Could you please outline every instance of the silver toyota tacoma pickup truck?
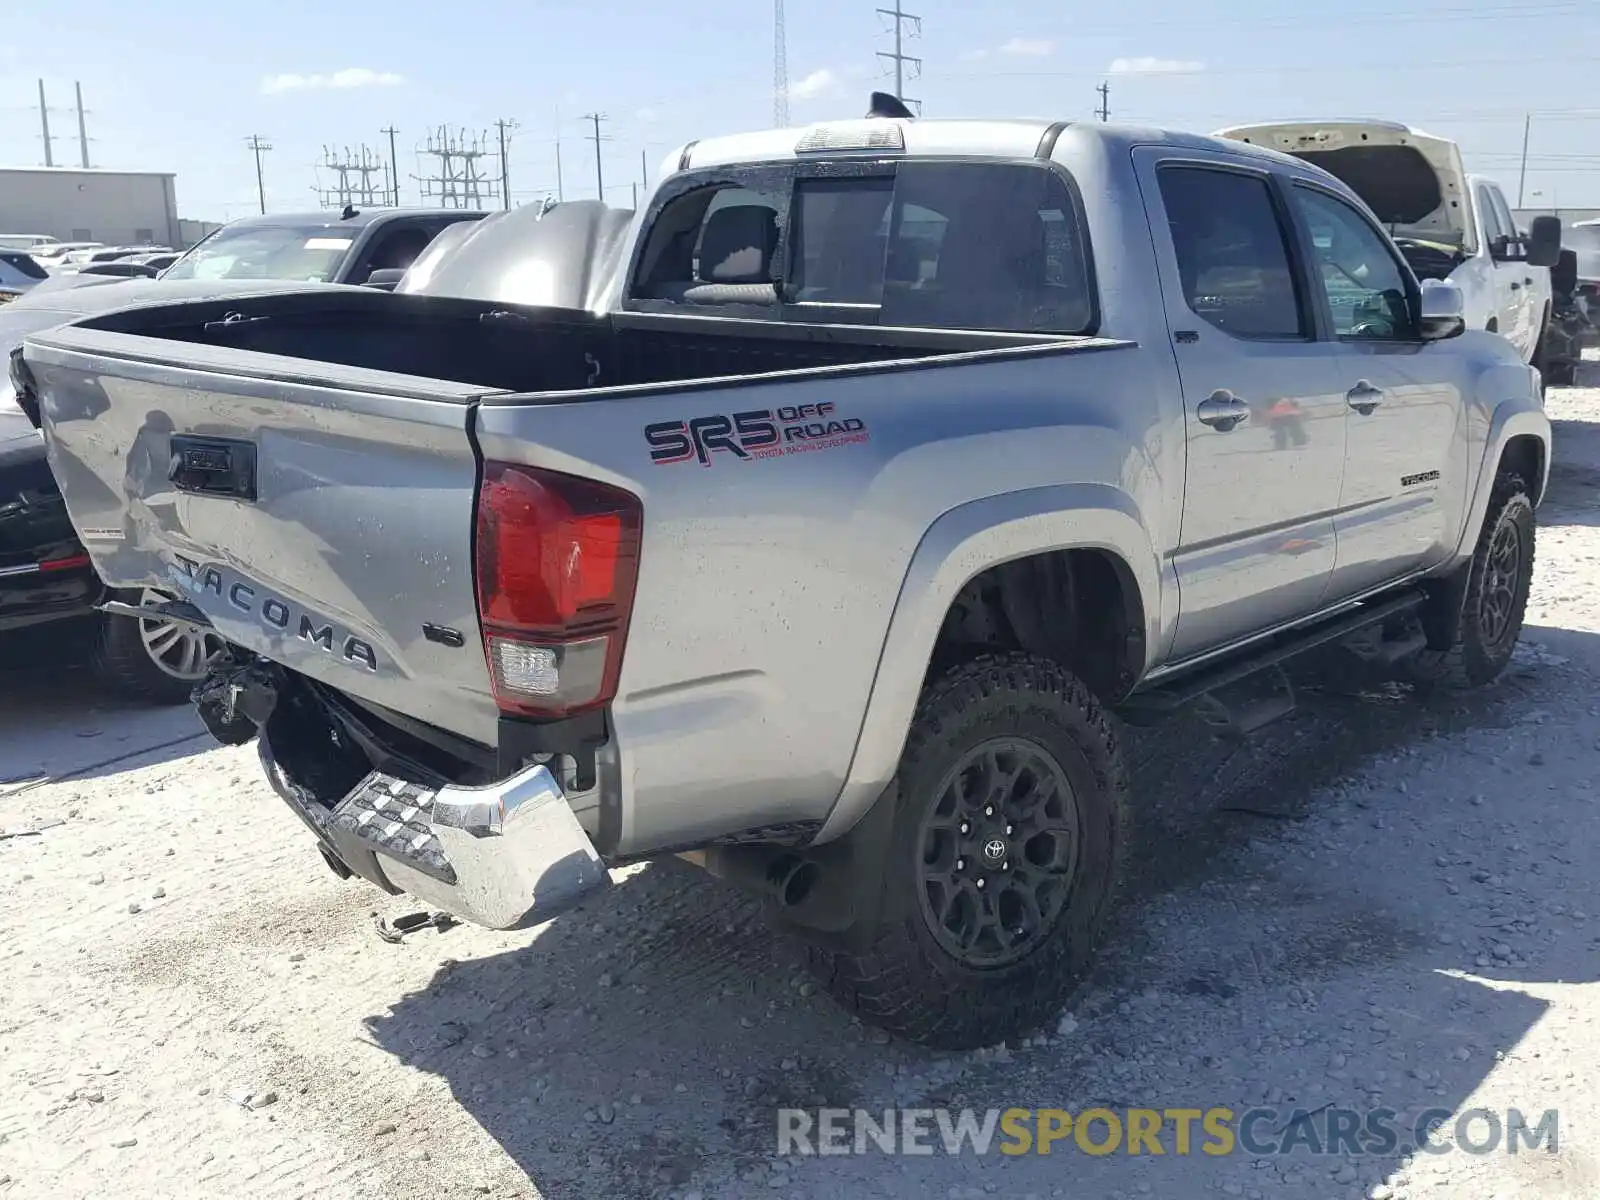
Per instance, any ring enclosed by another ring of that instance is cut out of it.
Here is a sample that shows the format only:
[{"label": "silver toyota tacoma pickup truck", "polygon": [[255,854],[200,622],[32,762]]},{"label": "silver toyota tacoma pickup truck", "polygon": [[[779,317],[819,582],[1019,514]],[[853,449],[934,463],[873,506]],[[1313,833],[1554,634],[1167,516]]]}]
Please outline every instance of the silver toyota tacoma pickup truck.
[{"label": "silver toyota tacoma pickup truck", "polygon": [[1551,443],[1537,376],[1503,337],[1464,329],[1458,288],[1420,285],[1369,210],[1345,185],[1307,162],[1231,140],[1091,124],[869,118],[699,141],[676,152],[586,307],[560,302],[558,255],[504,264],[547,303],[370,289],[333,289],[146,307],[32,335],[12,365],[18,394],[41,423],[72,520],[108,585],[179,592],[158,614],[212,631],[227,644],[195,698],[220,741],[257,741],[266,773],[335,869],[498,929],[538,923],[608,882],[607,866],[677,853],[764,895],[783,926],[806,935],[825,986],[862,1019],[935,1047],[990,1045],[1048,1020],[1085,970],[1116,891],[1134,803],[1118,739],[1120,726],[1201,705],[1224,732],[1243,733],[1293,705],[1283,661],[1316,648],[1429,683],[1485,684],[1507,664],[1522,623]]}]

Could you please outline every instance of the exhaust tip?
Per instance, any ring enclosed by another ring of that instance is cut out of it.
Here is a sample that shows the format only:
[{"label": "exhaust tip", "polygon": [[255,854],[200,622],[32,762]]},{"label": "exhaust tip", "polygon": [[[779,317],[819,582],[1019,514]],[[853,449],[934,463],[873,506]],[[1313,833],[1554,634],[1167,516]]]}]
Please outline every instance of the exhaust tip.
[{"label": "exhaust tip", "polygon": [[803,903],[814,887],[821,871],[813,861],[790,855],[776,859],[767,873],[773,896],[785,907],[792,907]]}]

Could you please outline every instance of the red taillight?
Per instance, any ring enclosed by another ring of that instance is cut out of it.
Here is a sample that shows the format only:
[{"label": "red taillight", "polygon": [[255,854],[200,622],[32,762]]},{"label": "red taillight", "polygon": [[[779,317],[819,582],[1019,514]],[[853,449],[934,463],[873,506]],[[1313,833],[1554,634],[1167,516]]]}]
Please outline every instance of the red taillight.
[{"label": "red taillight", "polygon": [[44,561],[39,564],[39,571],[44,572],[65,571],[89,566],[91,562],[90,556],[86,554],[81,554],[58,559]]},{"label": "red taillight", "polygon": [[487,462],[478,498],[475,561],[479,614],[495,697],[502,711],[556,717],[605,704],[615,696],[635,588],[642,527],[642,504],[633,493],[590,480],[523,465]]}]

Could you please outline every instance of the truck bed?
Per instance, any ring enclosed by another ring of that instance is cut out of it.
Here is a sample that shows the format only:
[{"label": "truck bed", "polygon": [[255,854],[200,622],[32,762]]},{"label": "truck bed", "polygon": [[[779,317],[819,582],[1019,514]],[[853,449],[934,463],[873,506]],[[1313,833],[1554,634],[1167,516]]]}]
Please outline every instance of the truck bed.
[{"label": "truck bed", "polygon": [[[845,511],[857,510],[856,539],[895,504],[884,464],[951,420],[1031,424],[1060,404],[1060,379],[1036,360],[1130,346],[1104,339],[831,326],[530,308],[356,289],[324,289],[116,311],[29,337],[25,353],[54,471],[74,523],[102,578],[114,588],[161,587],[201,609],[224,638],[370,704],[492,749],[502,734],[481,641],[473,562],[475,507],[484,461],[510,462],[610,482],[644,501],[644,573],[693,569],[699,555],[721,560],[724,518],[736,517],[739,545],[781,541],[798,523],[844,535]],[[744,454],[722,444],[693,448],[690,435],[754,410],[808,427],[808,442]],[[784,572],[836,572],[791,551],[777,562]],[[1085,388],[1109,395],[1105,371],[1086,361],[1077,371]],[[629,642],[643,647],[660,632],[640,626]],[[739,551],[752,570],[769,551]],[[940,451],[959,455],[959,438]]]},{"label": "truck bed", "polygon": [[139,308],[78,322],[76,328],[139,338],[138,343],[113,338],[106,348],[155,361],[191,355],[190,345],[225,349],[238,369],[250,370],[238,351],[293,358],[296,378],[320,374],[336,385],[353,377],[342,371],[317,372],[307,364],[400,374],[517,394],[567,392],[738,377],[788,370],[910,360],[951,353],[1061,342],[1056,336],[762,322],[708,317],[621,313],[601,315],[566,309],[522,308],[487,302],[359,289],[343,289]]}]

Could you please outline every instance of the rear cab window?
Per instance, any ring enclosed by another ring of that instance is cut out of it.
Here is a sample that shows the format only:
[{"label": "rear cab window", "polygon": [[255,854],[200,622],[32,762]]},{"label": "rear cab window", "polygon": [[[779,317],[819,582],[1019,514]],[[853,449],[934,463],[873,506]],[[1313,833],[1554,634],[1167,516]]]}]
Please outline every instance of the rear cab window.
[{"label": "rear cab window", "polygon": [[755,305],[777,320],[993,331],[1076,334],[1093,333],[1097,316],[1091,262],[1079,204],[1066,178],[1043,163],[913,160],[830,169],[810,163],[796,170],[765,168],[756,177],[688,185],[659,206],[635,266],[629,306],[656,310],[710,312]]}]

